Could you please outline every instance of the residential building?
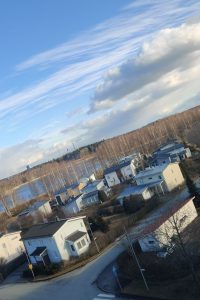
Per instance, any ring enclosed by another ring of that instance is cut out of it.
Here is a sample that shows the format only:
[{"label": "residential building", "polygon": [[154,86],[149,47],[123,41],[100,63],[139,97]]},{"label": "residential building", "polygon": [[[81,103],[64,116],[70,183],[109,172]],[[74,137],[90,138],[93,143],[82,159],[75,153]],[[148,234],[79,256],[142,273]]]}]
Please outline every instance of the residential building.
[{"label": "residential building", "polygon": [[48,217],[52,212],[52,210],[49,201],[36,201],[33,205],[29,206],[26,210],[22,211],[18,216],[18,218],[21,218],[26,217],[30,215],[33,217],[34,217],[38,214],[42,215],[44,217]]},{"label": "residential building", "polygon": [[189,148],[184,146],[184,145],[175,141],[172,141],[162,146],[153,153],[152,161],[151,163],[155,165],[163,164],[171,162],[178,162],[187,158],[192,157],[191,152]]},{"label": "residential building", "polygon": [[32,227],[22,231],[21,237],[30,260],[32,264],[41,264],[58,263],[64,260],[68,260],[72,257],[78,257],[82,254],[89,250],[90,241],[91,243],[84,221],[85,217],[81,216],[82,217],[71,218],[54,222],[40,224],[32,226]]},{"label": "residential building", "polygon": [[74,196],[75,197],[79,195],[80,193],[79,187],[79,183],[75,183],[70,185],[69,185],[62,188],[57,191],[56,191],[55,195],[55,199],[56,199],[58,205],[64,205],[70,197]]},{"label": "residential building", "polygon": [[88,192],[87,194],[83,194],[82,200],[82,204],[84,208],[85,207],[93,205],[100,203],[101,203],[101,201],[99,195],[99,191],[97,190],[93,190],[95,191]]},{"label": "residential building", "polygon": [[176,188],[184,183],[184,179],[178,163],[171,163],[169,164],[163,164],[158,166],[152,167],[150,167],[144,170],[139,172],[135,177],[136,183],[138,185],[155,184],[159,190],[159,191],[164,192],[169,192]]},{"label": "residential building", "polygon": [[20,257],[24,252],[24,246],[22,240],[21,242],[21,238],[20,231],[15,231],[17,232],[8,233],[0,235],[0,257],[4,259],[6,263],[9,263]]},{"label": "residential building", "polygon": [[134,159],[130,160],[126,160],[125,158],[125,160],[120,162],[119,164],[112,166],[108,168],[104,171],[104,176],[108,186],[111,187],[119,184],[124,181],[132,179],[136,174],[137,165],[137,161]]},{"label": "residential building", "polygon": [[131,196],[137,196],[144,200],[147,200],[151,198],[154,194],[154,192],[147,186],[149,185],[138,185],[140,186],[134,185],[130,185],[126,187],[122,190],[122,192],[118,195],[117,199],[120,204],[123,205],[123,202],[125,198],[129,198]]},{"label": "residential building", "polygon": [[107,185],[105,185],[104,180],[95,180],[95,181],[88,183],[89,184],[85,186],[81,191],[84,195],[85,194],[95,191],[100,191],[100,190],[104,191],[107,196],[109,196],[111,192],[110,188],[107,187]]},{"label": "residential building", "polygon": [[63,207],[62,205],[62,210],[66,213],[70,215],[75,214],[76,214],[82,210],[83,208],[82,197],[84,196],[81,194],[75,197],[71,197]]},{"label": "residential building", "polygon": [[187,227],[198,215],[195,207],[193,201],[194,198],[195,197],[183,200],[177,199],[173,201],[167,202],[164,207],[160,208],[147,218],[143,220],[143,222],[135,228],[134,232],[131,236],[133,240],[138,242],[143,252],[149,252],[153,251],[160,252],[166,252],[170,248],[173,243],[173,239],[175,239],[177,235],[177,227],[179,232],[179,233],[183,232]]}]

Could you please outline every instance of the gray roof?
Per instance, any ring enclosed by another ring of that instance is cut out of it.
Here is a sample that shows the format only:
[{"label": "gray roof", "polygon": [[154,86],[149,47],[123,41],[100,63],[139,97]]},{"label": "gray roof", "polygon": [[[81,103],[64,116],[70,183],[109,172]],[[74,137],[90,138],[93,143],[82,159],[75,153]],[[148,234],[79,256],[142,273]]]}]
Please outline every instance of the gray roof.
[{"label": "gray roof", "polygon": [[123,190],[117,198],[119,199],[120,198],[129,197],[131,195],[139,195],[143,193],[148,187],[149,186],[143,185],[140,185],[136,186],[128,186],[125,188]]},{"label": "gray roof", "polygon": [[74,233],[73,233],[67,237],[66,236],[66,240],[68,240],[74,242],[78,240],[87,234],[87,232],[77,231]]},{"label": "gray roof", "polygon": [[168,164],[164,164],[153,167],[150,167],[144,170],[139,172],[135,177],[135,179],[136,179],[148,176],[152,176],[156,174],[162,173],[166,168],[169,164],[168,162]]},{"label": "gray roof", "polygon": [[62,220],[60,221],[45,223],[34,225],[32,227],[25,229],[22,230],[21,236],[22,240],[31,239],[48,236],[53,236],[67,220]]},{"label": "gray roof", "polygon": [[119,170],[124,167],[130,165],[132,160],[129,160],[122,162],[116,165],[114,165],[106,169],[105,168],[104,175],[106,175],[115,171]]},{"label": "gray roof", "polygon": [[85,199],[93,196],[98,195],[99,191],[97,190],[90,192],[86,194],[83,194],[83,198],[81,199]]}]

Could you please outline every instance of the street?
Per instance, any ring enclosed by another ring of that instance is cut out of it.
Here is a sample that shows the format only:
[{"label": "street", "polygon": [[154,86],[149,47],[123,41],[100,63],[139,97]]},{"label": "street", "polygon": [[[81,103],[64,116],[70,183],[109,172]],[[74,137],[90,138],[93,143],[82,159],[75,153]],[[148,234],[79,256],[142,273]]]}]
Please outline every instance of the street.
[{"label": "street", "polygon": [[84,299],[91,300],[97,300],[114,299],[119,300],[121,299],[110,294],[106,294],[99,290],[94,282],[101,271],[110,263],[122,252],[124,248],[121,243],[116,243],[113,247],[109,249],[97,259],[82,268],[54,279],[47,281],[35,283],[14,283],[4,284],[0,285],[0,300],[33,300],[40,299],[44,300],[57,299],[67,299],[80,300]]}]

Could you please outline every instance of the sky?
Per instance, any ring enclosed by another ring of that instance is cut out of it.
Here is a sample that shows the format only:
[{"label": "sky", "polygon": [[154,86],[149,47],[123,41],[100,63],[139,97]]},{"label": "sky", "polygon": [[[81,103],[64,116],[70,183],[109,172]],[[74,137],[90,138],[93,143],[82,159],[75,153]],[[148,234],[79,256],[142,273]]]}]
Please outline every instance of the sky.
[{"label": "sky", "polygon": [[73,149],[73,144],[78,147],[133,130],[155,120],[200,104],[200,2],[192,0],[95,0],[28,0],[1,0],[0,5],[0,146],[0,178],[9,176],[25,169],[26,165],[32,165],[60,156]]}]

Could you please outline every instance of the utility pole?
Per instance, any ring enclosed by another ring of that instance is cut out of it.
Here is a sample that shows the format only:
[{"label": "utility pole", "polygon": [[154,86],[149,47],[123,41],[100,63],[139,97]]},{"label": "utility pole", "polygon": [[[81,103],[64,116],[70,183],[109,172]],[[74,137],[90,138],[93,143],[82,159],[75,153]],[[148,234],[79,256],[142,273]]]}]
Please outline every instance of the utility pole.
[{"label": "utility pole", "polygon": [[149,290],[149,288],[146,280],[144,274],[143,275],[144,270],[141,266],[138,259],[133,246],[129,236],[127,232],[125,227],[124,226],[125,235],[127,239],[129,247],[130,248],[133,259],[135,258],[135,260],[139,269],[140,272],[145,285],[146,289]]},{"label": "utility pole", "polygon": [[95,238],[91,228],[89,221],[88,220],[89,229],[91,233],[93,239],[98,253],[100,253],[100,250],[98,245],[96,241],[96,236]]}]

